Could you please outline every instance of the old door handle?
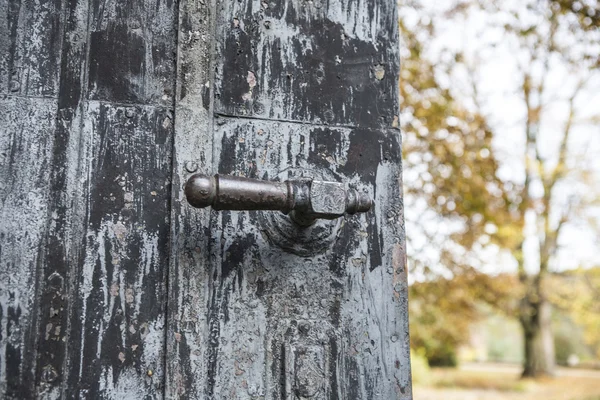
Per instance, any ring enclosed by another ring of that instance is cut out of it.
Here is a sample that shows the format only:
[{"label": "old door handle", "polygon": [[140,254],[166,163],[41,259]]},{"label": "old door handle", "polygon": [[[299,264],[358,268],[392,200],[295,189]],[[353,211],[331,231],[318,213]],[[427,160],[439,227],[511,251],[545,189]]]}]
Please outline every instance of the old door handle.
[{"label": "old door handle", "polygon": [[290,215],[293,220],[300,225],[307,226],[313,223],[318,218],[333,219],[348,214],[369,211],[372,206],[372,201],[369,196],[354,189],[346,189],[344,184],[336,182],[328,182],[305,178],[301,178],[279,182],[275,182],[225,175],[208,176],[200,174],[195,174],[188,179],[185,186],[185,193],[188,203],[195,207],[200,208],[211,206],[216,210],[278,210]]}]

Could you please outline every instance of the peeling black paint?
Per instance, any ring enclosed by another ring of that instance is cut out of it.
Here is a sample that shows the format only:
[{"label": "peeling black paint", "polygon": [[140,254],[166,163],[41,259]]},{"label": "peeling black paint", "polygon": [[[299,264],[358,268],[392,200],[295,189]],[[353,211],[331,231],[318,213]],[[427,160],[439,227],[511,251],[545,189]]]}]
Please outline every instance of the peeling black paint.
[{"label": "peeling black paint", "polygon": [[58,81],[58,72],[60,64],[61,30],[61,4],[54,0],[37,1],[36,3],[18,1],[8,1],[5,9],[7,13],[1,17],[5,20],[6,31],[2,32],[0,43],[0,93],[27,96],[53,97],[57,95]]},{"label": "peeling black paint", "polygon": [[208,333],[209,335],[207,343],[208,347],[206,351],[207,353],[207,377],[204,396],[211,397],[214,395],[215,387],[217,383],[218,365],[219,342],[220,326],[220,302],[221,290],[219,287],[216,294],[212,297],[208,312],[209,312],[208,319],[209,323],[208,328]]},{"label": "peeling black paint", "polygon": [[[222,20],[224,39],[217,85],[220,94],[217,108],[225,114],[258,115],[280,119],[304,121],[316,120],[322,123],[361,126],[390,126],[397,112],[396,78],[398,70],[396,51],[391,43],[394,39],[395,21],[386,20],[386,26],[380,28],[376,41],[360,40],[340,24],[323,17],[322,11],[303,4],[286,3],[287,14],[283,15],[283,4],[272,3],[258,9],[253,9],[248,1],[244,15],[237,15],[233,21]],[[291,29],[300,33],[284,43],[279,36],[269,34],[275,20],[285,24]],[[249,89],[245,80],[247,71],[252,71],[256,76],[258,84],[248,97]],[[257,114],[249,105],[249,99],[262,102],[265,111]],[[282,113],[271,99],[283,96]],[[377,78],[374,73],[375,65],[383,69],[383,77]],[[369,19],[375,21],[374,7],[370,7]],[[378,2],[380,7],[385,8],[385,2]]]},{"label": "peeling black paint", "polygon": [[346,355],[344,360],[345,368],[345,375],[343,376],[344,382],[343,386],[345,389],[345,393],[342,398],[352,399],[356,399],[361,398],[361,386],[359,378],[361,372],[354,357]]},{"label": "peeling black paint", "polygon": [[330,364],[328,380],[329,378],[329,385],[331,389],[330,396],[330,400],[339,400],[338,392],[339,384],[337,376],[338,374],[338,365],[339,361],[338,344],[338,339],[335,337],[329,337],[329,343],[330,353],[329,357],[331,365]]},{"label": "peeling black paint", "polygon": [[[11,343],[7,343],[5,357],[6,361],[5,361],[7,381],[7,396],[10,398],[17,398],[29,392],[25,390],[24,391],[21,385],[27,384],[20,379],[21,368],[23,368],[22,361],[22,355],[20,346],[15,346]],[[10,306],[7,309],[6,328],[7,336],[11,336],[17,334],[19,329],[19,321],[21,313],[20,307],[15,308]]]},{"label": "peeling black paint", "polygon": [[142,76],[146,67],[144,41],[139,35],[130,32],[124,20],[124,23],[110,23],[104,31],[91,32],[90,41],[90,52],[91,56],[90,63],[89,88],[92,98],[103,99],[113,99],[120,102],[141,102],[139,88],[130,80],[132,76]]},{"label": "peeling black paint", "polygon": [[[106,4],[95,0],[92,3],[93,15],[90,37],[88,90],[90,99],[112,101],[123,103],[160,104],[169,105],[172,100],[175,64],[174,60],[176,23],[173,1],[158,0],[153,7],[149,8],[140,0],[127,3],[118,3]],[[156,22],[165,20],[166,24]]]},{"label": "peeling black paint", "polygon": [[226,49],[223,55],[222,73],[225,75],[222,86],[218,87],[217,91],[219,92],[221,101],[226,104],[236,104],[236,112],[240,111],[244,115],[246,110],[251,111],[247,106],[251,99],[256,97],[255,92],[250,92],[250,85],[248,82],[248,73],[254,74],[257,64],[257,60],[253,52],[253,46],[251,42],[251,38],[240,27],[235,27],[233,21],[230,33],[226,40]]},{"label": "peeling black paint", "polygon": [[208,87],[204,86],[202,90],[202,104],[205,110],[209,111],[210,107],[210,103],[211,103],[210,99],[211,93],[211,89]]},{"label": "peeling black paint", "polygon": [[222,152],[228,156],[222,158],[219,164],[219,169],[220,173],[226,174],[230,174],[235,173],[237,159],[233,155],[237,154],[236,148],[238,139],[236,135],[229,136],[223,136],[221,140],[222,144]]},{"label": "peeling black paint", "polygon": [[310,135],[310,152],[307,159],[312,165],[325,169],[329,169],[331,165],[327,158],[330,157],[335,157],[339,153],[342,137],[341,131],[335,129],[321,128],[316,128],[311,130]]}]

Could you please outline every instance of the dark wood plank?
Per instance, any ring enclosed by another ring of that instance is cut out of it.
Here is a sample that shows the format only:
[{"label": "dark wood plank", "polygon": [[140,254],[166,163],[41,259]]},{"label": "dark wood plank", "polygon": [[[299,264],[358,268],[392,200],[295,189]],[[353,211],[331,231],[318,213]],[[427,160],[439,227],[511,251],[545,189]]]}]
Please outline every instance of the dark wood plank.
[{"label": "dark wood plank", "polygon": [[89,47],[89,98],[124,103],[156,104],[171,107],[173,103],[176,42],[177,3],[173,0],[158,0],[150,3],[143,0],[117,1],[91,0],[91,6]]},{"label": "dark wood plank", "polygon": [[62,384],[67,397],[88,398],[161,397],[164,389],[166,288],[168,262],[173,131],[173,94],[175,83],[176,5],[173,1],[159,1],[152,4],[142,1],[106,2],[90,1],[88,52],[85,62],[87,81],[81,82],[83,97],[80,107],[83,122],[78,151],[80,208],[76,214],[81,237],[72,241],[72,274],[77,277],[71,288],[70,331],[66,378]]},{"label": "dark wood plank", "polygon": [[[2,125],[1,133],[3,144],[12,143],[8,157],[0,161],[0,180],[6,183],[5,201],[2,205],[4,238],[0,240],[3,254],[0,269],[14,283],[1,291],[8,297],[10,306],[3,311],[2,324],[7,329],[2,334],[5,353],[0,362],[0,396],[10,398],[34,398],[36,393],[36,380],[54,381],[57,375],[54,368],[49,362],[45,370],[37,369],[38,361],[41,356],[37,350],[39,342],[50,343],[50,347],[64,347],[65,324],[48,324],[42,320],[57,319],[55,304],[44,303],[49,299],[41,294],[47,287],[54,287],[54,300],[65,294],[64,277],[43,273],[46,258],[48,217],[52,215],[52,179],[55,168],[55,150],[62,138],[54,133],[58,130],[57,103],[61,62],[62,33],[65,26],[61,22],[63,7],[62,1],[39,1],[17,0],[0,2],[0,93],[4,94],[2,100],[2,117],[8,119]],[[61,364],[62,358],[53,359],[53,364]]]},{"label": "dark wood plank", "polygon": [[[37,391],[43,397],[92,398],[120,398],[124,396],[161,396],[164,364],[164,323],[166,303],[165,281],[167,261],[173,113],[169,106],[174,85],[175,3],[159,2],[150,7],[142,1],[122,3],[74,0],[65,3],[65,21],[60,74],[59,106],[51,172],[50,218],[40,273],[40,316],[38,337],[44,338],[44,326],[59,327],[67,340],[40,340],[37,367]],[[119,186],[120,191],[105,193]],[[123,54],[134,54],[135,58],[127,58]]]},{"label": "dark wood plank", "polygon": [[212,115],[213,99],[212,88],[214,64],[214,32],[215,2],[209,1],[182,0],[180,4],[178,39],[177,84],[175,116],[175,142],[174,146],[171,245],[171,256],[169,270],[169,298],[166,349],[167,353],[166,398],[196,399],[203,398],[207,372],[204,367],[206,340],[207,318],[204,292],[208,290],[208,270],[205,266],[209,265],[208,240],[210,236],[209,210],[191,210],[184,198],[183,185],[188,177],[195,172],[212,173],[213,121]]},{"label": "dark wood plank", "polygon": [[77,252],[81,261],[71,272],[78,277],[72,298],[71,330],[69,349],[69,377],[65,384],[67,397],[88,398],[116,398],[161,397],[164,377],[164,332],[166,301],[166,270],[168,263],[169,209],[172,142],[171,111],[153,107],[126,107],[90,101],[86,108],[86,122],[83,134],[83,173],[86,197],[84,235],[79,239]]},{"label": "dark wood plank", "polygon": [[66,371],[67,354],[70,346],[67,339],[71,335],[70,318],[74,288],[78,278],[75,273],[79,255],[76,250],[84,232],[82,221],[84,217],[79,158],[79,149],[81,138],[82,115],[83,85],[86,60],[87,22],[88,2],[84,0],[74,0],[63,3],[64,20],[61,29],[63,35],[60,55],[58,101],[55,130],[53,134],[52,162],[48,169],[49,179],[48,217],[47,228],[43,239],[40,243],[40,261],[38,265],[37,287],[38,309],[35,380],[28,385],[34,387],[37,397],[58,398],[63,396],[65,383],[68,375]]},{"label": "dark wood plank", "polygon": [[9,93],[13,95],[44,97],[56,97],[58,91],[60,58],[61,52],[61,27],[60,20],[62,7],[60,0],[43,0],[39,1],[23,0],[0,1],[0,93]]},{"label": "dark wood plank", "polygon": [[[56,101],[48,99],[33,99],[11,97],[0,100],[0,180],[0,397],[10,399],[34,398],[34,369],[36,357],[35,346],[37,334],[36,324],[38,303],[36,293],[40,254],[47,223],[49,188],[49,169],[52,163],[53,133],[55,126]],[[55,329],[49,329],[46,335],[55,339]]]}]

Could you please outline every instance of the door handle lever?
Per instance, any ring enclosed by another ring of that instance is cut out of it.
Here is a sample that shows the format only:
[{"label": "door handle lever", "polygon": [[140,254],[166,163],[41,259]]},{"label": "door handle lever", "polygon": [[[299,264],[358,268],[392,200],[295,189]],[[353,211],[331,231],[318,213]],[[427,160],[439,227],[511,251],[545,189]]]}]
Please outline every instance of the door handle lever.
[{"label": "door handle lever", "polygon": [[280,182],[276,182],[225,175],[217,175],[211,176],[196,174],[189,178],[185,185],[185,194],[189,204],[198,208],[204,208],[210,206],[216,210],[278,210],[290,215],[295,222],[303,226],[311,225],[317,218],[330,219],[337,218],[347,214],[370,211],[373,203],[369,196],[354,189],[347,189],[343,183],[321,181],[308,178],[301,178]]}]

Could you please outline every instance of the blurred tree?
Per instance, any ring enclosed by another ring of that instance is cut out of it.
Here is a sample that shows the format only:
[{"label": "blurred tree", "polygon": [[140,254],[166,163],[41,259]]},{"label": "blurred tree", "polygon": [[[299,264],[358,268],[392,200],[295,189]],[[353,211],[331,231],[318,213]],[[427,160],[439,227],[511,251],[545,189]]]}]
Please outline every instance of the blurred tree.
[{"label": "blurred tree", "polygon": [[[523,145],[521,155],[511,167],[514,176],[500,178],[498,173],[500,164],[492,142],[496,134],[483,110],[479,87],[477,57],[466,58],[459,51],[435,64],[424,56],[424,46],[434,39],[436,19],[425,17],[409,29],[404,21],[399,21],[404,42],[400,88],[403,103],[402,125],[405,135],[406,169],[409,176],[406,192],[425,201],[428,207],[443,218],[459,222],[460,227],[450,238],[463,249],[470,250],[479,243],[493,243],[510,252],[516,261],[520,288],[514,292],[521,299],[516,312],[524,332],[525,356],[523,376],[534,377],[553,373],[554,349],[550,320],[550,304],[545,282],[559,249],[559,237],[568,223],[586,206],[584,199],[572,196],[565,202],[560,192],[568,184],[589,180],[590,172],[576,162],[578,156],[571,147],[573,131],[579,122],[578,98],[598,66],[598,7],[575,1],[525,1],[512,10],[505,2],[481,1],[460,1],[442,14],[445,19],[468,14],[472,6],[495,17],[489,21],[503,31],[502,40],[512,44],[517,68],[518,94],[521,99],[525,117],[522,125]],[[440,83],[437,75],[454,76],[453,71],[462,69],[471,88],[469,99],[457,98],[454,91]],[[569,92],[564,103],[568,113],[562,126],[543,124],[542,120],[565,91]],[[565,86],[557,97],[548,91],[557,66],[566,70],[566,76],[577,79],[574,84]],[[463,266],[469,263],[464,251],[442,252],[450,255],[450,261],[440,258],[441,264]],[[557,151],[551,153],[542,149],[551,136],[558,141]],[[533,257],[524,250],[527,239],[537,240],[536,253]],[[585,123],[599,123],[593,117]]]},{"label": "blurred tree", "polygon": [[576,17],[576,21],[578,25],[578,28],[584,31],[588,31],[597,30],[600,25],[600,4],[596,1],[566,0],[551,0],[550,5],[555,13],[571,14]]},{"label": "blurred tree", "polygon": [[[485,228],[492,219],[498,226],[506,226],[506,206],[508,202],[499,186],[504,184],[495,176],[498,165],[491,143],[492,134],[482,116],[468,111],[436,78],[434,67],[423,54],[431,26],[423,25],[410,29],[400,20],[402,42],[402,77],[400,84],[402,107],[403,150],[405,155],[405,171],[415,176],[405,180],[405,190],[408,198],[424,200],[430,210],[435,210],[436,216],[461,223],[458,229],[435,244],[439,254],[439,264],[446,268],[441,274],[455,277],[451,279],[440,278],[440,271],[431,271],[431,263],[419,256],[426,252],[416,250],[415,235],[409,235],[408,241],[413,239],[409,251],[411,272],[424,278],[425,282],[415,282],[410,288],[411,345],[433,365],[456,365],[456,351],[458,346],[469,339],[469,326],[481,317],[477,302],[483,299],[491,304],[507,307],[507,299],[511,297],[505,280],[495,280],[475,269],[465,255],[484,237],[490,237]],[[419,236],[428,236],[427,225],[436,226],[436,221],[420,224],[418,213],[405,216],[416,228],[422,228]],[[510,239],[510,232],[503,230],[493,234],[495,240],[504,241]],[[462,249],[451,248],[455,243]],[[425,245],[430,246],[432,241],[427,240]]]},{"label": "blurred tree", "polygon": [[[417,172],[404,183],[407,195],[425,200],[430,208],[443,218],[460,221],[460,229],[451,236],[453,240],[469,251],[482,236],[489,237],[504,244],[511,241],[514,231],[504,230],[490,233],[488,224],[493,221],[497,227],[510,227],[511,217],[509,212],[511,201],[506,195],[509,191],[504,189],[505,183],[497,177],[498,163],[492,144],[493,135],[483,115],[469,111],[453,95],[449,87],[445,87],[437,80],[434,65],[423,55],[424,45],[430,38],[422,38],[433,27],[429,24],[416,26],[413,31],[400,21],[403,48],[400,87],[402,102],[402,128],[404,135],[403,149],[405,157],[405,169],[407,173]],[[446,260],[445,265],[463,263]],[[445,256],[452,259],[453,253],[449,252]]]},{"label": "blurred tree", "polygon": [[[574,24],[571,13],[578,10],[574,5],[582,2],[561,2],[530,1],[523,4],[522,8],[505,13],[504,28],[507,36],[515,39],[518,69],[520,84],[519,89],[525,110],[523,133],[525,144],[522,155],[524,183],[513,186],[518,190],[505,194],[518,204],[513,224],[521,230],[512,246],[507,247],[514,256],[518,264],[518,274],[524,290],[518,313],[525,337],[525,356],[523,376],[535,377],[541,375],[552,374],[554,365],[554,346],[551,329],[551,316],[550,305],[544,283],[559,248],[559,236],[574,216],[574,212],[584,207],[579,199],[571,198],[566,203],[559,200],[561,183],[576,180],[576,175],[581,175],[582,167],[573,162],[576,155],[571,150],[571,137],[578,120],[577,100],[597,65],[597,56],[593,51],[592,40],[597,37],[597,31],[590,34],[579,24]],[[567,115],[562,127],[544,125],[541,120],[549,111],[549,103],[558,99],[548,91],[556,64],[566,68],[571,76],[577,76],[576,81],[571,89],[565,88],[569,92],[566,99]],[[528,215],[534,219],[532,236],[538,238],[536,268],[527,271],[524,250]],[[545,141],[550,139],[552,134],[558,141],[558,150],[552,155],[542,150]],[[575,19],[587,25],[589,17]],[[495,13],[502,12],[497,8],[491,8]],[[592,8],[586,8],[585,13],[591,12]],[[574,42],[581,46],[573,46]]]},{"label": "blurred tree", "polygon": [[[514,295],[515,284],[508,277],[494,279],[473,267],[477,257],[472,250],[482,242],[495,241],[507,247],[514,236],[509,209],[510,202],[496,173],[499,167],[492,145],[493,135],[483,116],[469,111],[454,96],[449,88],[436,79],[435,66],[423,55],[434,31],[429,21],[410,28],[401,19],[400,26],[402,41],[402,68],[400,84],[402,107],[403,150],[405,155],[405,173],[413,175],[404,181],[407,198],[425,201],[428,209],[444,220],[456,222],[456,229],[435,244],[439,255],[439,264],[446,269],[432,271],[431,261],[420,257],[426,252],[415,249],[415,235],[408,235],[411,272],[422,277],[426,281],[413,283],[410,290],[411,345],[426,357],[431,365],[455,365],[457,347],[469,340],[469,327],[482,316],[477,303],[483,300],[510,313],[515,310],[508,300]],[[435,229],[440,221],[420,221],[423,215],[412,213],[406,216],[415,229],[421,229],[418,235],[427,237],[424,246],[431,246],[439,232]],[[491,223],[502,228],[490,231]],[[430,224],[435,232],[430,234],[426,229]],[[440,278],[441,274],[453,279]]]},{"label": "blurred tree", "polygon": [[[404,181],[407,197],[426,201],[428,210],[434,210],[437,217],[457,222],[457,229],[436,243],[439,256],[439,264],[445,267],[445,271],[431,270],[431,262],[420,257],[425,251],[416,251],[414,239],[409,252],[411,272],[424,278],[425,282],[415,282],[410,288],[411,345],[433,365],[452,366],[456,364],[457,347],[469,340],[469,326],[482,317],[478,303],[483,300],[504,310],[510,310],[509,301],[514,284],[507,284],[508,278],[495,280],[474,268],[473,261],[466,255],[484,239],[502,242],[510,241],[512,231],[503,227],[509,226],[510,216],[507,212],[509,201],[500,187],[504,184],[496,175],[498,164],[492,145],[492,132],[481,115],[470,112],[453,95],[449,87],[443,85],[436,79],[435,66],[423,55],[434,28],[427,22],[410,28],[401,19],[400,26],[402,41],[402,73],[400,83],[402,106],[403,149],[405,156],[405,172],[414,175]],[[439,231],[430,235],[425,228],[432,224],[434,231],[438,221],[420,222],[422,216],[412,212],[407,218],[426,240],[425,245],[430,247]],[[504,229],[489,232],[490,220]],[[440,278],[440,274],[454,279]],[[409,241],[417,235],[409,235]]]},{"label": "blurred tree", "polygon": [[550,301],[562,310],[568,312],[572,319],[582,327],[584,331],[584,337],[587,344],[596,352],[596,356],[600,359],[600,267],[589,269],[580,269],[559,274],[553,274],[547,282],[547,289]]},{"label": "blurred tree", "polygon": [[482,318],[481,307],[482,301],[499,309],[505,309],[507,304],[512,298],[511,291],[515,284],[513,275],[502,275],[494,277],[481,273],[471,268],[465,268],[463,272],[452,279],[440,278],[411,285],[409,295],[411,300],[408,305],[411,318],[411,347],[425,356],[431,366],[457,366],[457,348],[468,341],[470,329],[473,323]]}]

